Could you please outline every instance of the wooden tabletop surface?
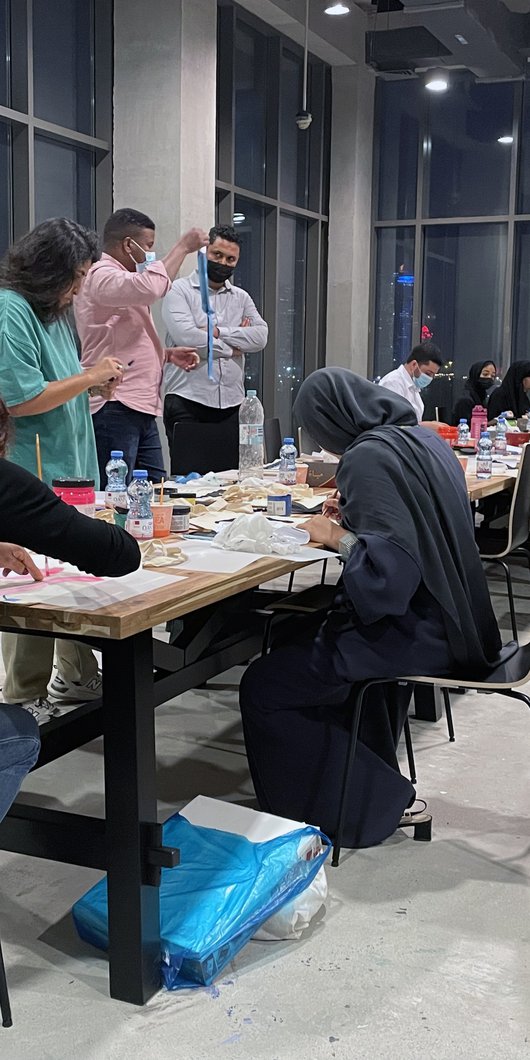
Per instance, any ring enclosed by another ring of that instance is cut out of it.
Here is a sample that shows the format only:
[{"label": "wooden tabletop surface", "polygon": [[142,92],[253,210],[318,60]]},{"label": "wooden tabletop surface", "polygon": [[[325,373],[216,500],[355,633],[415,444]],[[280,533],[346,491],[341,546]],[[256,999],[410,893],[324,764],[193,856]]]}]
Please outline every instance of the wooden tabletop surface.
[{"label": "wooden tabletop surface", "polygon": [[477,501],[504,490],[512,490],[516,480],[516,475],[505,473],[507,474],[493,475],[488,479],[478,479],[475,474],[466,475],[466,480],[469,498],[473,501]]},{"label": "wooden tabletop surface", "polygon": [[164,574],[174,573],[180,580],[156,590],[92,611],[36,603],[18,604],[0,601],[0,625],[21,631],[44,630],[60,635],[74,634],[115,639],[122,639],[226,598],[290,572],[305,564],[286,561],[277,556],[257,558],[256,562],[233,574],[216,574],[184,570],[164,568]]}]

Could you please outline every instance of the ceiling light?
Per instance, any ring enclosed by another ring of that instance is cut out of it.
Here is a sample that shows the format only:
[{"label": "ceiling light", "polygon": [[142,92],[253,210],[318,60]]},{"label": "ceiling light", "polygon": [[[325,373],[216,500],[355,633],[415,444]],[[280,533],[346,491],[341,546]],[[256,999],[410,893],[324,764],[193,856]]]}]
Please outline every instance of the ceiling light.
[{"label": "ceiling light", "polygon": [[240,212],[236,212],[233,216],[233,224],[241,224],[245,222],[246,218],[244,214]]},{"label": "ceiling light", "polygon": [[512,135],[503,135],[498,138],[497,142],[501,144],[511,145],[512,144],[514,139]]},{"label": "ceiling light", "polygon": [[448,75],[445,70],[439,69],[434,69],[427,72],[425,79],[425,86],[429,91],[436,92],[444,92],[448,89],[449,83]]},{"label": "ceiling light", "polygon": [[467,45],[468,44],[468,40],[462,35],[457,33],[456,35],[455,33],[455,38],[459,44],[463,45]]},{"label": "ceiling light", "polygon": [[349,13],[350,9],[347,5],[339,2],[333,4],[325,9],[325,13],[329,15],[343,15]]}]

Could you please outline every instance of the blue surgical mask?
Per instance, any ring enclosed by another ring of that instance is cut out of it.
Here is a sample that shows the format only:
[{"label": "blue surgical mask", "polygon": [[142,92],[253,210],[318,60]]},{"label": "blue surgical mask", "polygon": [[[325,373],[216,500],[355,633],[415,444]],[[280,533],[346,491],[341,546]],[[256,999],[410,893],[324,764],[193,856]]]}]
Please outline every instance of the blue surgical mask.
[{"label": "blue surgical mask", "polygon": [[152,251],[147,251],[138,244],[135,240],[131,238],[131,242],[133,242],[144,254],[144,261],[139,263],[135,260],[131,253],[131,259],[135,262],[136,271],[140,273],[143,272],[147,265],[148,264],[156,261],[156,252]]},{"label": "blue surgical mask", "polygon": [[413,376],[413,381],[416,386],[419,390],[422,390],[431,384],[432,380],[431,376],[427,375],[427,374],[420,371],[419,377]]}]

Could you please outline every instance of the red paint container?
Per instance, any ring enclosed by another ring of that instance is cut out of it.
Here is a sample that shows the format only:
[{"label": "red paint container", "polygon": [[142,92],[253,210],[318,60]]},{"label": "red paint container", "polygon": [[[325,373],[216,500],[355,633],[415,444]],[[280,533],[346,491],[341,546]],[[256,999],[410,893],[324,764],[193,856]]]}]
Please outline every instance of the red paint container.
[{"label": "red paint container", "polygon": [[95,483],[93,479],[71,478],[56,478],[52,480],[53,492],[58,496],[66,503],[74,506],[83,514],[93,518],[95,515]]}]

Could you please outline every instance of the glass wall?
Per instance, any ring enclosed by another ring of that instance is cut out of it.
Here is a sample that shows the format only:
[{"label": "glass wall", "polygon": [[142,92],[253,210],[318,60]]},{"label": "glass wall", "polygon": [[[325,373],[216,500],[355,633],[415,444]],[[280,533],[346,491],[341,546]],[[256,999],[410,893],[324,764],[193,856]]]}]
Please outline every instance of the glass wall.
[{"label": "glass wall", "polygon": [[65,215],[93,227],[101,224],[112,208],[111,166],[101,164],[111,153],[112,107],[112,0],[33,0],[27,3],[16,0],[0,0],[0,256],[10,242],[49,216]]},{"label": "glass wall", "polygon": [[513,359],[527,358],[530,350],[529,272],[530,255],[530,82],[480,83],[467,74],[452,72],[449,90],[439,96],[426,91],[421,80],[378,81],[375,159],[374,283],[373,373],[380,376],[404,360],[413,344],[430,337],[441,347],[445,366],[425,393],[426,417],[449,415],[462,390],[471,362],[492,357],[502,374]]},{"label": "glass wall", "polygon": [[242,239],[241,258],[233,280],[248,291],[269,325],[269,341],[265,353],[246,358],[247,384],[258,389],[268,417],[279,416],[283,434],[292,432],[291,407],[302,378],[325,361],[325,295],[330,137],[330,68],[313,56],[309,57],[308,104],[313,120],[308,130],[299,130],[295,119],[302,106],[303,55],[297,45],[228,0],[219,0],[217,160],[216,200],[218,221],[236,225]]}]

